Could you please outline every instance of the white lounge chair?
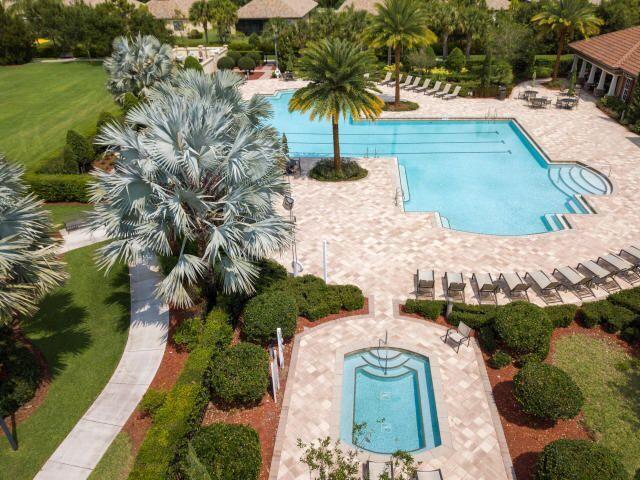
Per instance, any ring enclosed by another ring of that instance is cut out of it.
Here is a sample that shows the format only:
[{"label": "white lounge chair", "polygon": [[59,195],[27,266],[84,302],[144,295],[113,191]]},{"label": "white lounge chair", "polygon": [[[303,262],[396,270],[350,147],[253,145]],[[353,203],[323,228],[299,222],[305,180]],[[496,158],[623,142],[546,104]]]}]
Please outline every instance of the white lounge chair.
[{"label": "white lounge chair", "polygon": [[577,270],[584,275],[589,278],[589,285],[592,286],[599,287],[610,293],[621,290],[621,288],[613,277],[614,273],[605,269],[592,260],[588,260],[580,263],[577,266]]},{"label": "white lounge chair", "polygon": [[419,85],[421,80],[421,77],[415,77],[413,83],[410,85],[403,88],[408,91],[416,89]]},{"label": "white lounge chair", "polygon": [[383,80],[379,82],[379,85],[386,85],[390,83],[391,83],[393,73],[388,71]]},{"label": "white lounge chair", "polygon": [[367,461],[364,465],[364,474],[363,476],[365,480],[379,480],[384,474],[388,474],[388,478],[392,478],[392,466],[391,462],[381,462]]},{"label": "white lounge chair", "polygon": [[619,256],[623,257],[633,263],[636,268],[640,268],[640,248],[634,246],[630,246],[626,248],[619,251]]},{"label": "white lounge chair", "polygon": [[436,469],[438,470],[424,471],[420,471],[416,472],[416,480],[443,480],[443,477],[440,469]]},{"label": "white lounge chair", "polygon": [[451,297],[454,301],[457,299],[463,303],[465,303],[465,291],[466,284],[461,273],[453,272],[446,272],[445,275],[446,293],[447,297]]},{"label": "white lounge chair", "polygon": [[463,322],[460,322],[458,327],[453,327],[448,329],[445,335],[440,337],[445,344],[450,340],[453,342],[456,353],[458,353],[461,344],[466,342],[468,347],[471,335],[473,330]]},{"label": "white lounge chair", "polygon": [[472,276],[472,281],[475,281],[478,291],[479,304],[482,304],[482,302],[487,300],[497,305],[497,292],[499,287],[493,280],[492,276],[487,273],[482,273],[478,274],[474,273]]},{"label": "white lounge chair", "polygon": [[597,264],[603,265],[615,274],[619,276],[632,285],[640,282],[640,277],[636,271],[634,264],[619,256],[614,254],[608,254],[598,258]]},{"label": "white lounge chair", "polygon": [[423,269],[418,269],[416,276],[416,298],[426,297],[432,300],[436,299],[435,298],[435,276],[433,270]]},{"label": "white lounge chair", "polygon": [[431,78],[427,78],[424,82],[422,87],[417,88],[416,87],[415,92],[423,92],[427,90],[431,82]]},{"label": "white lounge chair", "polygon": [[430,90],[425,90],[424,94],[427,95],[432,95],[439,91],[442,84],[442,82],[440,81],[436,81],[433,88],[429,89]]},{"label": "white lounge chair", "polygon": [[444,95],[443,98],[445,100],[452,100],[458,97],[459,93],[461,89],[461,85],[460,87],[459,85],[455,87],[453,92],[450,94]]},{"label": "white lounge chair", "polygon": [[589,279],[573,268],[568,266],[564,266],[555,269],[552,273],[554,277],[560,280],[564,288],[573,292],[579,299],[583,299],[591,297],[595,297],[595,295],[589,286]]},{"label": "white lounge chair", "polygon": [[405,88],[410,85],[413,80],[414,77],[412,75],[408,75],[403,83],[400,84],[400,88],[404,89]]},{"label": "white lounge chair", "polygon": [[557,289],[562,285],[559,281],[554,279],[550,279],[548,275],[542,271],[534,271],[525,273],[525,280],[529,279],[536,285],[539,290],[539,294],[546,304],[563,303],[562,298]]},{"label": "white lounge chair", "polygon": [[499,278],[499,280],[503,280],[506,286],[505,293],[510,299],[522,300],[529,301],[528,293],[527,291],[530,287],[530,285],[526,283],[518,273],[512,272],[514,273],[502,273]]},{"label": "white lounge chair", "polygon": [[448,94],[452,86],[451,84],[447,83],[442,91],[437,92],[433,95],[436,97],[442,97]]}]

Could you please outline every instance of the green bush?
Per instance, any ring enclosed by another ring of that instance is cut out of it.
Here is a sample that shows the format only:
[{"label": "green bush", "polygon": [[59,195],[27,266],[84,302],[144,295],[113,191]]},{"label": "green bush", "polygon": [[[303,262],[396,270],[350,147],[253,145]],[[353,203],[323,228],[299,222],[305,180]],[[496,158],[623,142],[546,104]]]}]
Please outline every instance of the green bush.
[{"label": "green bush", "polygon": [[245,40],[234,40],[229,43],[228,47],[230,51],[247,51],[251,50],[251,47],[249,43]]},{"label": "green bush", "polygon": [[575,318],[578,309],[576,305],[559,305],[549,306],[544,308],[547,316],[551,321],[554,327],[554,328],[567,327],[572,323]]},{"label": "green bush", "polygon": [[517,357],[529,354],[534,354],[542,361],[548,354],[553,326],[543,309],[527,302],[515,302],[497,309],[494,327],[499,337],[511,353]]},{"label": "green bush", "polygon": [[244,56],[242,52],[233,50],[229,50],[227,53],[227,57],[228,57],[234,60],[234,66],[240,58]]},{"label": "green bush", "polygon": [[177,327],[173,335],[173,340],[175,344],[180,346],[189,351],[190,351],[198,345],[203,328],[203,323],[200,317],[194,316],[195,317],[188,318],[182,321]]},{"label": "green bush", "polygon": [[640,313],[640,288],[636,287],[631,289],[623,290],[619,292],[609,295],[608,300],[612,303],[622,306],[636,313]]},{"label": "green bush", "polygon": [[242,332],[247,341],[256,343],[267,344],[271,341],[276,340],[276,328],[281,327],[283,338],[288,339],[295,334],[298,310],[295,296],[291,293],[275,291],[270,291],[258,295],[250,300],[246,305],[243,315],[243,323]]},{"label": "green bush", "polygon": [[332,182],[357,180],[367,177],[368,171],[359,165],[356,161],[343,159],[342,162],[342,166],[340,171],[336,171],[334,167],[333,159],[324,159],[317,162],[309,172],[309,176],[314,179],[320,181],[328,181]]},{"label": "green bush", "polygon": [[456,303],[453,306],[452,311],[447,320],[451,325],[458,326],[461,321],[473,329],[476,330],[492,322],[495,317],[496,307],[485,305],[471,305]]},{"label": "green bush", "polygon": [[447,68],[456,72],[460,71],[465,65],[466,61],[464,53],[462,52],[460,48],[456,47],[449,53],[445,61]]},{"label": "green bush", "polygon": [[623,329],[620,335],[623,340],[632,345],[636,344],[636,343],[640,342],[640,327],[635,327],[627,327]]},{"label": "green bush", "polygon": [[183,65],[184,69],[192,69],[201,72],[203,71],[203,68],[199,60],[192,56],[188,56],[185,60]]},{"label": "green bush", "polygon": [[592,328],[599,324],[603,324],[603,328],[610,333],[614,333],[623,328],[630,323],[636,318],[636,314],[618,304],[614,304],[606,300],[601,301],[586,303],[581,306],[578,312],[577,317],[584,326],[588,328]]},{"label": "green bush", "polygon": [[605,95],[598,100],[599,105],[620,114],[624,111],[626,107],[626,103],[619,98],[614,96]]},{"label": "green bush", "polygon": [[535,67],[536,75],[537,79],[549,78],[552,76],[553,70],[551,67],[538,65]]},{"label": "green bush", "polygon": [[261,52],[255,51],[249,51],[251,52],[247,52],[247,56],[251,57],[254,61],[257,66],[262,64],[263,58]]},{"label": "green bush", "polygon": [[163,405],[167,396],[167,392],[152,388],[149,388],[138,405],[138,409],[143,415],[153,417],[156,413]]},{"label": "green bush", "polygon": [[405,304],[405,312],[412,314],[418,314],[430,320],[435,320],[445,314],[446,302],[442,301],[417,300],[413,299],[408,299]]},{"label": "green bush", "polygon": [[512,363],[512,357],[506,352],[501,350],[497,350],[494,354],[489,360],[489,365],[495,369],[499,369],[507,366]]},{"label": "green bush", "polygon": [[591,480],[596,479],[619,480],[628,480],[628,475],[622,463],[610,450],[592,441],[584,440],[561,439],[548,444],[544,449],[538,460],[536,470],[536,480]]},{"label": "green bush", "polygon": [[9,328],[0,328],[0,416],[4,417],[13,413],[20,407],[32,399],[38,387],[41,376],[40,368],[36,359],[29,349],[22,343],[14,338]]},{"label": "green bush", "polygon": [[119,117],[107,111],[102,111],[99,116],[96,125],[96,131],[98,132],[107,124],[116,123],[120,121]]},{"label": "green bush", "polygon": [[522,368],[514,378],[514,394],[516,399],[525,413],[541,418],[550,420],[567,419],[573,418],[578,415],[584,403],[584,398],[580,389],[567,373],[555,366],[537,362],[529,362]]},{"label": "green bush", "polygon": [[140,104],[140,100],[137,96],[130,92],[126,92],[122,100],[122,108],[125,113],[129,111]]},{"label": "green bush", "polygon": [[215,400],[229,406],[245,406],[257,404],[266,392],[269,384],[269,360],[267,352],[259,346],[248,343],[240,343],[228,349],[225,354],[215,359],[212,366],[210,383],[212,396]]},{"label": "green bush", "polygon": [[263,260],[258,265],[260,273],[255,285],[256,294],[259,294],[267,290],[275,283],[282,280],[286,280],[288,276],[287,270],[280,264],[272,260]]},{"label": "green bush", "polygon": [[348,311],[352,311],[362,309],[364,306],[364,297],[360,288],[354,285],[350,285],[341,285],[331,286],[337,293],[341,303],[341,307]]},{"label": "green bush", "polygon": [[88,175],[55,175],[27,174],[24,178],[31,191],[44,201],[49,202],[76,202],[87,203],[89,200],[87,189],[87,185],[92,178]]},{"label": "green bush", "polygon": [[191,442],[197,457],[207,470],[212,480],[257,480],[259,476],[262,462],[260,441],[257,432],[248,426],[217,423],[201,428],[196,432]]},{"label": "green bush", "polygon": [[64,155],[65,163],[76,165],[77,171],[82,172],[88,171],[95,156],[94,150],[90,140],[73,130],[68,130],[66,138],[66,144],[64,148]]},{"label": "green bush", "polygon": [[487,352],[491,353],[495,351],[497,347],[496,335],[492,325],[485,325],[478,330],[477,334],[477,338],[482,349]]},{"label": "green bush", "polygon": [[234,59],[227,54],[227,56],[220,58],[217,63],[217,66],[219,70],[232,70],[236,65],[236,63]]},{"label": "green bush", "polygon": [[237,64],[239,69],[245,71],[252,71],[254,70],[256,66],[256,62],[249,56],[243,56],[238,60]]}]

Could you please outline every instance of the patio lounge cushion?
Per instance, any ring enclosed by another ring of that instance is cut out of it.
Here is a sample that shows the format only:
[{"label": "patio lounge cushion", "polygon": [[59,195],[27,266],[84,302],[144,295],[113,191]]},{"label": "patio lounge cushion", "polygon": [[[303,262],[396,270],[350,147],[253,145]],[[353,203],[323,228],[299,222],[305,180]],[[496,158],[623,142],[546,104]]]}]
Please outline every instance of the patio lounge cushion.
[{"label": "patio lounge cushion", "polygon": [[417,474],[417,479],[420,480],[442,480],[442,476],[440,470],[436,470],[432,471],[418,471]]},{"label": "patio lounge cushion", "polygon": [[486,273],[480,273],[478,274],[474,274],[478,287],[479,291],[494,291],[498,288],[494,284],[493,280],[490,274]]},{"label": "patio lounge cushion", "polygon": [[616,255],[612,254],[608,254],[599,258],[611,265],[620,271],[624,271],[629,270],[633,268],[633,264],[622,258]]},{"label": "patio lounge cushion", "polygon": [[515,273],[503,273],[502,276],[507,284],[507,285],[510,290],[527,290],[530,286],[524,282],[519,274],[514,272]]},{"label": "patio lounge cushion", "polygon": [[560,274],[572,285],[579,285],[584,283],[589,280],[573,268],[568,266],[564,266],[557,269]]},{"label": "patio lounge cushion", "polygon": [[635,258],[639,261],[640,261],[640,248],[639,248],[635,246],[631,246],[629,247],[622,250],[622,251]]},{"label": "patio lounge cushion", "polygon": [[462,274],[455,272],[446,272],[447,287],[454,289],[462,289],[465,285]]},{"label": "patio lounge cushion", "polygon": [[434,274],[433,270],[427,269],[418,269],[418,288],[432,288],[435,283],[434,278]]},{"label": "patio lounge cushion", "polygon": [[534,271],[532,272],[528,272],[528,274],[542,290],[553,289],[559,287],[559,281],[551,280],[547,275],[547,274],[542,271]]},{"label": "patio lounge cushion", "polygon": [[596,277],[601,278],[599,279],[610,277],[611,273],[599,265],[595,262],[591,260],[588,260],[581,263],[583,267]]}]

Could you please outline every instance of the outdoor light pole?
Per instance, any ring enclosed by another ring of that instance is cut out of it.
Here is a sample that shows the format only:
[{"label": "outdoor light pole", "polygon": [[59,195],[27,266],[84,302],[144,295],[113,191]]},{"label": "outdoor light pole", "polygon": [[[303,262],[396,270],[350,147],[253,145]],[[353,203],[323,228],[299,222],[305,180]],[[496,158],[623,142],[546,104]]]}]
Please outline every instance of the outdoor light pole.
[{"label": "outdoor light pole", "polygon": [[283,206],[288,212],[289,210],[290,220],[294,226],[293,234],[292,257],[292,268],[293,276],[296,277],[303,271],[302,265],[298,262],[297,255],[297,248],[295,230],[296,217],[293,214],[294,199],[290,195],[286,195],[283,200]]}]

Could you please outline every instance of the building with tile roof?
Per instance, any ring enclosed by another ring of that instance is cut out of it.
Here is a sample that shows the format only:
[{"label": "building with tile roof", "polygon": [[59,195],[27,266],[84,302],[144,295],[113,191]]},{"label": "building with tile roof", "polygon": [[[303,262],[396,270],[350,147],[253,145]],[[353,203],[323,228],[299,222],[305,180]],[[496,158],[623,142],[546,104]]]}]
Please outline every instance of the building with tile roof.
[{"label": "building with tile roof", "polygon": [[313,9],[317,7],[317,3],[313,0],[252,0],[238,10],[238,19],[237,30],[248,35],[261,32],[266,22],[271,19],[278,18],[293,21],[307,18]]},{"label": "building with tile roof", "polygon": [[178,35],[186,35],[190,30],[195,29],[201,30],[202,28],[189,22],[189,10],[191,6],[196,0],[150,0],[146,5],[150,12],[153,16],[164,21],[167,28]]}]

